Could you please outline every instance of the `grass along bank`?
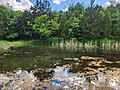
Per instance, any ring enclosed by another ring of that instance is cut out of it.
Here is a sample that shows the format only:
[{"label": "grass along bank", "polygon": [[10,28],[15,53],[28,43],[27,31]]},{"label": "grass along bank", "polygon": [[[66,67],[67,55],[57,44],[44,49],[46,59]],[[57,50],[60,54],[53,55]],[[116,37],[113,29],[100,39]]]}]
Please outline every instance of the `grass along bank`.
[{"label": "grass along bank", "polygon": [[27,46],[31,45],[31,41],[11,41],[13,42],[9,41],[1,40],[0,43],[0,52],[2,52],[6,51],[11,47],[23,46]]},{"label": "grass along bank", "polygon": [[14,41],[0,40],[0,52],[2,52],[6,51],[11,47],[16,47],[29,46],[33,46],[46,45],[52,45],[53,41],[55,43],[56,42],[57,44],[57,40],[51,39],[47,39],[49,40],[26,40]]}]

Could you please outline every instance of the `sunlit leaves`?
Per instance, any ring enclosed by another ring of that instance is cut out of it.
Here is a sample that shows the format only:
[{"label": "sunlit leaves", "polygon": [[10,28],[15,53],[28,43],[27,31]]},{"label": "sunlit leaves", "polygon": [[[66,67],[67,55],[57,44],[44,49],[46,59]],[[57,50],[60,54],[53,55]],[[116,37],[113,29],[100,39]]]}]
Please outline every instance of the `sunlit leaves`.
[{"label": "sunlit leaves", "polygon": [[38,32],[40,36],[41,35],[43,37],[48,37],[55,34],[56,32],[59,28],[59,24],[55,21],[53,19],[49,19],[48,15],[45,14],[45,15],[40,16],[35,18],[35,22],[34,20],[35,24],[34,23],[33,28],[36,32],[37,34]]}]

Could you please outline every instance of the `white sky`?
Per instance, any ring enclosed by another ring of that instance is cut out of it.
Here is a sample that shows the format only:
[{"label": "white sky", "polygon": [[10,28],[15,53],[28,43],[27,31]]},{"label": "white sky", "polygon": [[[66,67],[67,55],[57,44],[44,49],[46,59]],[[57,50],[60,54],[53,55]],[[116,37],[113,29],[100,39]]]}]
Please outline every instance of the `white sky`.
[{"label": "white sky", "polygon": [[60,3],[67,0],[53,0],[53,3],[58,4],[62,4]]},{"label": "white sky", "polygon": [[[10,3],[8,4],[14,8],[14,10],[23,10],[21,11],[28,9],[32,6],[34,5],[28,0],[21,0],[20,2],[16,2],[16,0],[0,0],[0,5],[8,3]],[[60,4],[65,1],[67,0],[52,0],[52,2],[56,4]],[[110,4],[109,0],[108,2],[105,3],[107,7],[108,6],[110,5]],[[119,2],[120,4],[120,0],[113,0],[114,1],[118,3]],[[62,11],[67,11],[69,9],[66,8]],[[111,0],[111,1],[112,1],[112,0]]]},{"label": "white sky", "polygon": [[[116,3],[120,3],[120,0],[110,0]],[[108,2],[104,3],[108,6],[110,5],[110,2]]]},{"label": "white sky", "polygon": [[16,2],[16,0],[0,0],[0,5],[5,5],[6,3],[10,3],[8,4],[14,8],[14,10],[21,10],[22,11],[30,8],[33,4],[28,0],[21,0],[20,2]]}]

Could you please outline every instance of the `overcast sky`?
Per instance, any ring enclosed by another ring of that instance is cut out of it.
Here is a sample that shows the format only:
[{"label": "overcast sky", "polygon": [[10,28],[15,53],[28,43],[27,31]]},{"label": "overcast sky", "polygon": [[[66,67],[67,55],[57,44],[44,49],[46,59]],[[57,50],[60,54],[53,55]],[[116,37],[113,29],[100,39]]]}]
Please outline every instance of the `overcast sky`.
[{"label": "overcast sky", "polygon": [[[75,2],[73,3],[82,2],[86,5],[84,6],[88,6],[90,2],[90,0],[48,0],[50,3],[53,10],[62,10],[67,11],[67,9],[70,3]],[[0,4],[6,4],[6,2],[10,4],[12,7],[13,5],[14,10],[22,10],[29,9],[30,6],[34,5],[36,0],[0,0]],[[110,0],[96,0],[95,3],[96,4],[98,4],[104,6],[110,5]],[[112,1],[120,2],[120,0],[114,0]]]}]

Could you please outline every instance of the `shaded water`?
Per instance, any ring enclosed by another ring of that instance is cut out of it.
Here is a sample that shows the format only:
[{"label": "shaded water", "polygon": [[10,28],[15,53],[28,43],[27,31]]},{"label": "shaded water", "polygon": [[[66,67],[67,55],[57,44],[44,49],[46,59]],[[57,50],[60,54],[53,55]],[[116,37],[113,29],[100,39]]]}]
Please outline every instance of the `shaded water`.
[{"label": "shaded water", "polygon": [[[120,58],[120,52],[116,51],[117,52],[110,51],[112,52],[108,51],[104,51],[100,49],[98,49],[98,50],[94,52],[94,49],[93,51],[77,50],[76,51],[72,50],[68,49],[70,50],[64,48],[62,49],[58,47],[46,46],[40,45],[42,46],[36,47],[14,47],[10,48],[9,52],[5,53],[0,55],[0,71],[9,70],[7,71],[12,70],[14,70],[18,68],[26,69],[31,70],[29,69],[44,68],[53,68],[57,65],[59,65],[70,64],[74,62],[75,61],[65,61],[62,59],[66,57],[68,58],[79,57],[83,55],[94,56],[98,56],[103,57],[109,60],[114,62],[118,60],[119,62]],[[116,67],[116,64],[112,63],[114,64],[110,64],[112,65],[107,67]],[[120,67],[120,65],[117,65],[117,67]]]}]

